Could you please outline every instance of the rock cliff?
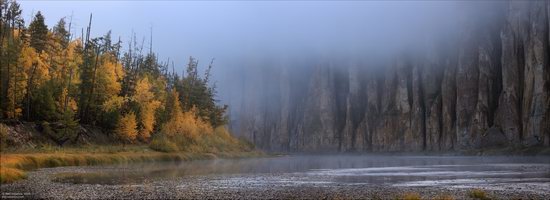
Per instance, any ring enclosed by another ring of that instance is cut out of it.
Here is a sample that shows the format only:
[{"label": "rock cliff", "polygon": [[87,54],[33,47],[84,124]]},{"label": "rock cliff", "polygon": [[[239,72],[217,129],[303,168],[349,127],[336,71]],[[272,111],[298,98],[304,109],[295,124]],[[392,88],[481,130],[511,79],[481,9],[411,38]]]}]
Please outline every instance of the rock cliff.
[{"label": "rock cliff", "polygon": [[230,114],[232,131],[249,139],[261,148],[270,151],[311,152],[328,151],[332,152],[365,151],[443,151],[462,150],[498,146],[550,146],[550,31],[550,1],[510,1],[502,7],[484,14],[485,23],[474,23],[480,16],[465,16],[456,36],[445,41],[432,41],[432,47],[420,52],[408,52],[394,56],[386,62],[370,62],[366,59],[361,60],[333,59],[302,63],[311,66],[298,73],[289,65],[282,64],[273,71],[264,72],[243,84],[243,98]]}]

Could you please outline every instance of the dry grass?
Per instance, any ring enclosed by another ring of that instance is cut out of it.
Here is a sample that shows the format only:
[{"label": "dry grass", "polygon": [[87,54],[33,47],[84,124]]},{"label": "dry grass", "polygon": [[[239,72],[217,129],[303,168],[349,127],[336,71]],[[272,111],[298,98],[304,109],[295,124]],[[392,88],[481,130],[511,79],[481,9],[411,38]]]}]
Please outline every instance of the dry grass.
[{"label": "dry grass", "polygon": [[433,199],[436,200],[452,200],[456,199],[451,195],[447,194],[442,194],[437,196]]},{"label": "dry grass", "polygon": [[32,148],[28,147],[22,147],[7,149],[2,153],[15,154],[43,153],[109,153],[132,152],[151,152],[152,150],[146,145],[128,145],[124,146],[121,144],[108,144],[100,145],[92,144],[88,145],[70,146],[67,145],[62,147],[54,145],[45,144]]},{"label": "dry grass", "polygon": [[179,151],[195,153],[213,153],[215,154],[222,153],[249,152],[254,150],[254,146],[246,141],[237,139],[230,135],[230,134],[225,127],[219,127],[209,132],[198,135],[192,140],[183,135],[176,135],[157,134],[152,140],[149,147],[157,151],[166,152],[181,152]]},{"label": "dry grass", "polygon": [[419,200],[421,199],[421,195],[417,193],[412,192],[408,192],[404,194],[403,195],[400,199],[407,200]]},{"label": "dry grass", "polygon": [[473,198],[474,199],[485,200],[489,200],[492,198],[488,197],[488,196],[485,191],[484,191],[480,189],[474,189],[470,191],[469,192],[469,197]]},{"label": "dry grass", "polygon": [[[147,150],[140,147],[130,147],[131,150],[124,151],[120,149],[110,149],[114,147],[105,147],[104,152],[87,152],[82,149],[67,149],[42,153],[6,153],[0,154],[0,167],[1,171],[0,176],[1,183],[8,183],[27,177],[23,171],[41,168],[64,166],[81,166],[107,164],[119,164],[141,162],[172,161],[184,161],[202,159],[210,159],[218,157],[240,157],[257,156],[262,154],[254,151],[244,152],[226,152],[217,154],[208,152],[199,153],[193,152],[164,153]],[[109,150],[116,150],[118,151],[112,152]]]},{"label": "dry grass", "polygon": [[18,169],[5,167],[0,167],[0,183],[8,183],[13,182],[17,180],[23,179],[27,177],[24,171]]}]

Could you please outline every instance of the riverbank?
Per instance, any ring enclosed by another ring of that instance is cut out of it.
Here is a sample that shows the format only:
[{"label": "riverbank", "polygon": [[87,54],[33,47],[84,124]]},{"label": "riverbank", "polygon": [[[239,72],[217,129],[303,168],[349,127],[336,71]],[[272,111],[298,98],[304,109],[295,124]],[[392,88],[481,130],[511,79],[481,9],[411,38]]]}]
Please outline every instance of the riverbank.
[{"label": "riverbank", "polygon": [[217,152],[177,152],[167,153],[154,151],[146,146],[103,146],[92,145],[78,148],[55,148],[55,147],[43,149],[22,149],[5,152],[0,153],[0,183],[8,183],[27,178],[27,171],[41,168],[45,168],[65,166],[85,166],[147,162],[170,161],[183,161],[220,158],[236,158],[260,156],[264,154],[258,151],[239,151]]}]

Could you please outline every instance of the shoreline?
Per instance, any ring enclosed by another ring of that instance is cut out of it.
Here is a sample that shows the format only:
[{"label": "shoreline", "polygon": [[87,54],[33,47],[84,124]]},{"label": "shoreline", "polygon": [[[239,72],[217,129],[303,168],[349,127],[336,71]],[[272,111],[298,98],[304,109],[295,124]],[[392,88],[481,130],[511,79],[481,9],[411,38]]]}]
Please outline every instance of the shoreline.
[{"label": "shoreline", "polygon": [[87,152],[85,148],[80,149],[76,148],[50,152],[46,151],[42,152],[19,152],[15,151],[11,152],[0,152],[0,184],[11,183],[28,177],[26,172],[37,169],[70,166],[89,166],[147,162],[173,161],[178,162],[184,161],[199,160],[222,158],[243,158],[263,156],[267,155],[259,151],[241,152],[218,152],[214,153],[208,152],[175,152],[169,153],[153,151],[143,148],[142,151],[127,151],[120,149],[116,152]]},{"label": "shoreline", "polygon": [[430,151],[406,152],[405,151],[385,152],[275,152],[269,153],[276,156],[297,155],[352,155],[393,156],[506,156],[529,157],[545,157],[550,156],[550,147],[516,147],[514,148],[509,147],[505,148],[478,149],[455,151],[440,151],[442,152]]}]

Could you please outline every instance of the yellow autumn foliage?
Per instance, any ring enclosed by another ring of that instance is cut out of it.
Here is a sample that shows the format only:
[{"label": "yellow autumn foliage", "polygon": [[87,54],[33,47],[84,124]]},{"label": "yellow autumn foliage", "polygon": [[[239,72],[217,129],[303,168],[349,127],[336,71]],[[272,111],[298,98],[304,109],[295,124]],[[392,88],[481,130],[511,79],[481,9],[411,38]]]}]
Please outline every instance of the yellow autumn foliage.
[{"label": "yellow autumn foliage", "polygon": [[147,102],[153,99],[154,97],[153,93],[151,91],[151,85],[147,77],[144,77],[138,81],[135,87],[135,91],[134,100],[138,102]]},{"label": "yellow autumn foliage", "polygon": [[69,96],[67,88],[62,88],[62,91],[56,103],[56,106],[58,110],[58,112],[63,113],[65,108],[65,101],[67,101],[67,109],[69,109],[73,111],[74,112],[76,112],[78,107],[75,99]]},{"label": "yellow autumn foliage", "polygon": [[132,99],[137,102],[139,106],[139,116],[141,127],[138,135],[138,139],[145,142],[149,139],[154,129],[155,121],[155,113],[157,109],[161,106],[161,102],[154,99],[154,94],[153,94],[151,85],[147,77],[145,77],[138,81],[135,88],[136,92]]},{"label": "yellow autumn foliage", "polygon": [[29,75],[32,70],[36,66],[37,60],[38,55],[33,48],[27,45],[23,45],[21,49],[21,53],[17,59],[17,66],[11,66],[11,70],[12,69],[8,75],[10,77],[9,82],[7,82],[7,104],[6,114],[8,118],[17,118],[22,115],[22,111],[21,104],[26,95],[27,91],[26,91],[28,84]]},{"label": "yellow autumn foliage", "polygon": [[26,71],[30,72],[31,68],[32,68],[34,63],[36,62],[36,57],[37,59],[38,55],[32,47],[26,45],[25,44],[21,50],[21,53],[18,59],[19,67],[23,68]]},{"label": "yellow autumn foliage", "polygon": [[49,63],[51,58],[50,57],[47,53],[43,51],[43,52],[38,55],[40,56],[35,57],[35,66],[32,68],[29,76],[33,78],[32,82],[35,86],[32,87],[37,88],[51,78],[49,69],[50,67]]},{"label": "yellow autumn foliage", "polygon": [[21,104],[28,92],[30,92],[26,90],[30,87],[37,88],[50,79],[49,72],[49,57],[47,53],[43,53],[39,54],[31,47],[24,45],[21,50],[21,53],[18,58],[17,63],[18,66],[9,74],[10,78],[7,87],[8,87],[7,94],[7,105],[6,114],[8,118],[18,118],[22,116],[23,109]]},{"label": "yellow autumn foliage", "polygon": [[136,115],[132,112],[130,112],[122,117],[118,122],[115,132],[120,139],[126,143],[133,143],[135,140],[138,133],[137,128]]},{"label": "yellow autumn foliage", "polygon": [[140,106],[140,117],[142,125],[143,126],[139,133],[138,138],[142,141],[146,141],[150,138],[152,131],[153,133],[155,122],[155,112],[157,108],[161,105],[161,101],[152,100],[154,101],[148,102]]},{"label": "yellow autumn foliage", "polygon": [[191,142],[193,142],[198,139],[201,134],[210,134],[213,132],[213,128],[206,122],[205,122],[196,116],[197,110],[194,108],[186,112],[182,112],[182,111],[177,92],[173,92],[173,106],[171,116],[169,121],[163,125],[161,132],[169,137],[183,137]]},{"label": "yellow autumn foliage", "polygon": [[78,70],[78,67],[82,65],[83,61],[82,54],[78,53],[78,48],[82,45],[80,40],[74,40],[76,41],[71,41],[68,46],[67,53],[66,69],[64,73],[66,72],[70,79],[71,84],[76,85],[81,82],[80,81]]},{"label": "yellow autumn foliage", "polygon": [[107,97],[117,96],[121,89],[121,85],[120,81],[124,74],[122,67],[122,65],[113,58],[112,55],[106,54],[102,56],[102,63],[99,67],[97,71],[98,82],[97,87],[97,92]]},{"label": "yellow autumn foliage", "polygon": [[102,107],[104,111],[109,112],[114,111],[122,107],[122,106],[127,100],[127,99],[121,96],[112,96],[103,103]]}]

